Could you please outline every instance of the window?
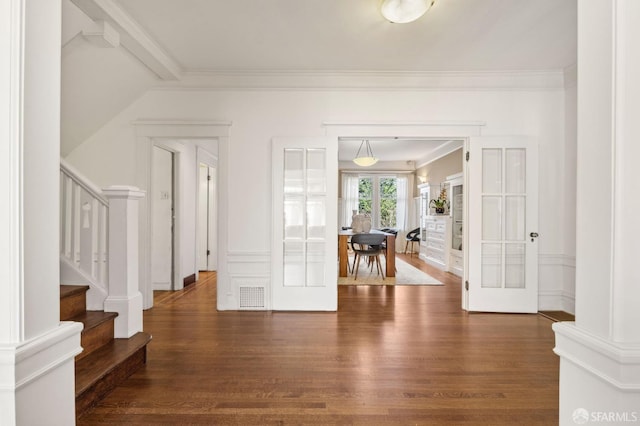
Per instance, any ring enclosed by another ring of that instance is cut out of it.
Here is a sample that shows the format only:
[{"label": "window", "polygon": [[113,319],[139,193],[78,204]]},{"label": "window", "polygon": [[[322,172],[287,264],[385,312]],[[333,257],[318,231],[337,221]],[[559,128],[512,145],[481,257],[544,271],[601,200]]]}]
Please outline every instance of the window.
[{"label": "window", "polygon": [[358,211],[361,213],[367,213],[371,215],[373,228],[394,228],[397,224],[397,178],[386,176],[360,176],[358,183]]},{"label": "window", "polygon": [[342,196],[340,214],[341,226],[350,226],[354,212],[366,213],[371,215],[373,228],[382,228],[387,227],[405,231],[410,220],[408,216],[411,212],[412,195],[411,190],[413,182],[408,175],[402,174],[395,175],[370,173],[366,174],[342,172]]},{"label": "window", "polygon": [[362,214],[365,213],[372,214],[373,202],[373,178],[369,177],[364,178],[359,178],[358,195],[358,212]]}]

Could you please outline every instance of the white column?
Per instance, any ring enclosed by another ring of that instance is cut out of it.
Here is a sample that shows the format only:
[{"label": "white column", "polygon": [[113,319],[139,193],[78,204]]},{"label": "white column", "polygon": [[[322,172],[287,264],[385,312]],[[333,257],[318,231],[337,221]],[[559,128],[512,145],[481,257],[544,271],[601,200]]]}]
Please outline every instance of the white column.
[{"label": "white column", "polygon": [[60,0],[5,0],[0,3],[0,198],[0,322],[0,425],[22,424],[75,425],[74,356],[81,351],[80,342],[81,323],[60,322],[59,241],[60,64],[61,10]]},{"label": "white column", "polygon": [[138,202],[144,197],[145,192],[130,186],[112,186],[103,190],[104,195],[109,199],[109,246],[108,250],[109,278],[108,295],[104,304],[104,310],[110,312],[117,312],[118,316],[115,321],[115,338],[127,338],[143,330],[142,295],[139,290],[139,283]]},{"label": "white column", "polygon": [[560,357],[560,424],[620,424],[640,421],[640,269],[637,262],[640,249],[640,174],[638,166],[640,155],[640,128],[637,124],[640,114],[640,39],[640,3],[636,0],[579,0],[578,5],[578,103],[576,277],[576,323],[554,323],[556,335],[556,352]]}]

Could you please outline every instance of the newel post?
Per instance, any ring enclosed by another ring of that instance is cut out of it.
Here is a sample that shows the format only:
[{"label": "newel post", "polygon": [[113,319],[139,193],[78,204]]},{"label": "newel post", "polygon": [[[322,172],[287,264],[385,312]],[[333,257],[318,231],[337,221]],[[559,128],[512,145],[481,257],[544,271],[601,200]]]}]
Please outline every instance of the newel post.
[{"label": "newel post", "polygon": [[143,302],[142,295],[139,290],[139,275],[138,208],[139,200],[145,196],[145,192],[136,187],[128,186],[110,186],[102,191],[109,201],[108,262],[108,272],[109,276],[108,295],[104,303],[104,310],[110,312],[117,312],[118,316],[115,321],[115,338],[127,338],[143,330]]}]

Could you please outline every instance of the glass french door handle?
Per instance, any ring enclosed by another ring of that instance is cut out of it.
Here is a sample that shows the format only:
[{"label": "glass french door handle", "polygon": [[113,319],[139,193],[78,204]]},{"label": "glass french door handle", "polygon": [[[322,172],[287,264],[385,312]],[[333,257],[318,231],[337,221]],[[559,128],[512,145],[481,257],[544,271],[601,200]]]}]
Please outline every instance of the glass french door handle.
[{"label": "glass french door handle", "polygon": [[534,238],[536,238],[540,235],[536,232],[532,232],[530,233],[531,241],[532,242],[534,242]]}]

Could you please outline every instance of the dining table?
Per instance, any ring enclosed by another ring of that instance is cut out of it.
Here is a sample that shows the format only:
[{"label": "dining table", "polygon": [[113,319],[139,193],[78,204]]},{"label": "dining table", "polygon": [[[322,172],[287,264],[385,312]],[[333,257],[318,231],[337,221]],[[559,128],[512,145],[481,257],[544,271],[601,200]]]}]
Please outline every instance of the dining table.
[{"label": "dining table", "polygon": [[[339,277],[348,277],[348,246],[349,238],[356,234],[350,229],[342,230],[338,231]],[[395,234],[385,232],[378,230],[372,229],[368,232],[375,233],[384,234],[386,242],[385,265],[385,276],[390,277],[395,277],[395,241],[396,237]]]}]

